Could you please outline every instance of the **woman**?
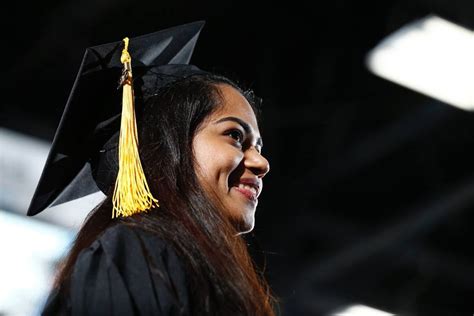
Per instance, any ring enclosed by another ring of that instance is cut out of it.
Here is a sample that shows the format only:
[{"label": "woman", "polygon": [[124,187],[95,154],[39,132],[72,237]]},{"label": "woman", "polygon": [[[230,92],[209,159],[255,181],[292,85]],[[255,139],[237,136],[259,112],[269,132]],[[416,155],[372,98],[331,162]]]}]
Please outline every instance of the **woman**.
[{"label": "woman", "polygon": [[[255,211],[262,188],[262,180],[269,170],[269,164],[262,154],[262,142],[257,121],[257,106],[252,94],[241,90],[236,84],[223,77],[198,70],[192,66],[183,65],[171,71],[173,79],[152,90],[143,89],[143,96],[138,98],[137,109],[142,109],[137,115],[138,134],[141,161],[151,193],[159,198],[159,207],[127,217],[111,218],[113,206],[113,183],[105,184],[106,199],[88,216],[58,274],[53,291],[44,310],[45,315],[69,314],[76,315],[274,315],[274,300],[265,281],[255,268],[241,235],[253,229]],[[100,162],[94,169],[105,169]]]}]

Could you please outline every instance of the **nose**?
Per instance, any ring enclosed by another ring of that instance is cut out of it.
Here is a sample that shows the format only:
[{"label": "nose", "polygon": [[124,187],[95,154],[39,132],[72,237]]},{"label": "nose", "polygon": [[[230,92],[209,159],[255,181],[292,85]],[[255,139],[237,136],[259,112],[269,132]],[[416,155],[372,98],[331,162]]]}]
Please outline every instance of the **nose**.
[{"label": "nose", "polygon": [[268,161],[255,147],[251,147],[246,151],[244,164],[246,168],[250,170],[256,175],[260,178],[262,178],[269,172],[270,168],[269,162]]}]

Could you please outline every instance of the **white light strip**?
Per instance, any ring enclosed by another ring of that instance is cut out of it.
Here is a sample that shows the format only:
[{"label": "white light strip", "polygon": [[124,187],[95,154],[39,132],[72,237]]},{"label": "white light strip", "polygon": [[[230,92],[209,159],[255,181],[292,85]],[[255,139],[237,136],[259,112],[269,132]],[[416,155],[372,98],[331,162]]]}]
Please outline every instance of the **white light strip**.
[{"label": "white light strip", "polygon": [[19,212],[24,214],[26,212],[45,163],[50,146],[48,142],[33,138],[4,128],[0,128],[0,207],[13,211]]},{"label": "white light strip", "polygon": [[42,219],[46,221],[58,224],[66,228],[77,230],[82,226],[84,220],[90,211],[103,201],[106,197],[101,191],[94,193],[78,199],[72,200],[62,204],[48,208],[43,211],[39,214],[34,216],[35,218]]},{"label": "white light strip", "polygon": [[39,311],[50,289],[57,261],[66,253],[74,237],[74,232],[66,229],[17,214],[0,210],[0,251],[3,255],[0,261],[0,315],[39,315]]},{"label": "white light strip", "polygon": [[416,91],[465,110],[474,110],[474,32],[435,16],[431,15],[423,19],[418,20],[402,28],[385,39],[368,54],[366,60],[367,67],[375,74]]},{"label": "white light strip", "polygon": [[[49,143],[35,138],[18,133],[8,129],[0,128],[0,207],[10,211],[14,211],[25,215],[43,169],[50,147]],[[102,192],[98,192],[73,201],[72,201],[47,209],[35,217],[70,229],[77,230],[81,225],[88,212],[103,200],[105,196]]]},{"label": "white light strip", "polygon": [[333,312],[335,313],[330,314],[330,316],[393,316],[396,314],[392,314],[376,309],[367,306],[361,305],[353,305],[339,311]]}]

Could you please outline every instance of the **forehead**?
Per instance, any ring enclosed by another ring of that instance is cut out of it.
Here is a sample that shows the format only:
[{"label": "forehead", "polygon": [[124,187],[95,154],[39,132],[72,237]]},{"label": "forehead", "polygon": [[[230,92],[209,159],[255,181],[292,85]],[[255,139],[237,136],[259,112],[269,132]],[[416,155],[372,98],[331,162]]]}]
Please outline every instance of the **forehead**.
[{"label": "forehead", "polygon": [[234,88],[226,84],[219,84],[218,87],[221,93],[222,99],[222,106],[212,115],[214,119],[218,119],[222,117],[230,116],[239,118],[243,120],[252,127],[253,130],[258,133],[258,126],[255,114],[251,106],[245,97],[238,91]]}]

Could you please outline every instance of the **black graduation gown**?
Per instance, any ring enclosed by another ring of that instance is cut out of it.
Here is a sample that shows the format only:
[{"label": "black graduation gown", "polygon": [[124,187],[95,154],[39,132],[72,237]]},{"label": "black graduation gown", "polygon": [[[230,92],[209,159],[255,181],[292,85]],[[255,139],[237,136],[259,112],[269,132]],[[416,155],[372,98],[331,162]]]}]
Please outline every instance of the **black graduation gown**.
[{"label": "black graduation gown", "polygon": [[70,281],[70,291],[67,295],[61,290],[54,290],[50,295],[43,311],[42,315],[168,315],[190,315],[188,291],[184,267],[169,243],[149,232],[122,224],[118,224],[108,229],[94,242],[80,253],[74,267]]}]

